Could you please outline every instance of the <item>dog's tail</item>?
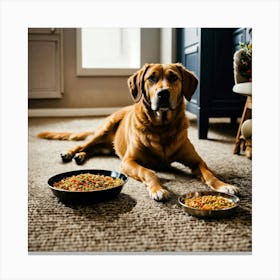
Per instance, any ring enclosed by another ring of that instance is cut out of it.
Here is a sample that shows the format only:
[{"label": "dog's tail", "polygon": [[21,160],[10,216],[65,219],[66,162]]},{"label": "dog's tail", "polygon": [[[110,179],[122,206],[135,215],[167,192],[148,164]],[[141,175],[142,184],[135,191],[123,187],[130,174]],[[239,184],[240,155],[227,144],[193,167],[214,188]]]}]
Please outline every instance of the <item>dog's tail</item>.
[{"label": "dog's tail", "polygon": [[37,135],[40,138],[52,140],[73,140],[77,141],[84,140],[87,136],[95,134],[94,133],[94,131],[90,131],[78,133],[66,132],[52,132],[44,131],[46,132],[42,132]]}]

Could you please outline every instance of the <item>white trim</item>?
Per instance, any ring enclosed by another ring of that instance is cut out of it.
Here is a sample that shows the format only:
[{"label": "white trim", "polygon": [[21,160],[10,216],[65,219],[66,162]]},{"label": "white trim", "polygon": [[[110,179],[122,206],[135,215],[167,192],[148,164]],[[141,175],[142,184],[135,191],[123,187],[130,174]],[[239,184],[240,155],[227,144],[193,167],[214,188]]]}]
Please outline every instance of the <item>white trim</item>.
[{"label": "white trim", "polygon": [[58,108],[52,109],[54,108],[40,109],[29,109],[28,112],[28,116],[31,117],[75,117],[96,116],[107,116],[115,112],[120,109],[122,108],[120,107],[104,107],[100,108]]},{"label": "white trim", "polygon": [[177,62],[176,53],[176,32],[175,28],[161,28],[160,31],[160,62],[164,64],[174,63]]}]

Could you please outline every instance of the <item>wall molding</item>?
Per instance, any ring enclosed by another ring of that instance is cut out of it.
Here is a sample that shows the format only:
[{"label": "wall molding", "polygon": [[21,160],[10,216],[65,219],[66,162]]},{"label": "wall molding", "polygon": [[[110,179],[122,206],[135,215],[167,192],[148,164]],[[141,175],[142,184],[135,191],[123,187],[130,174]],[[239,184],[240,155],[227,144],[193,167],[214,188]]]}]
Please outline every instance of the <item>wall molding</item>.
[{"label": "wall molding", "polygon": [[31,117],[76,117],[97,116],[107,116],[115,112],[121,108],[123,107],[103,107],[101,108],[53,108],[33,109],[29,109],[28,112],[28,116]]}]

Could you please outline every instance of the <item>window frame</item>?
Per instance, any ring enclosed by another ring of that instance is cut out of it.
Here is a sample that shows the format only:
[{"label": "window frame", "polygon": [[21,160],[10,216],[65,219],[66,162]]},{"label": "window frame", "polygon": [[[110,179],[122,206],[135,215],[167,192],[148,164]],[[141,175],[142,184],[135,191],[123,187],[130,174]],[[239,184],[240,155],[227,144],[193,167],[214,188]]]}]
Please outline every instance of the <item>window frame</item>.
[{"label": "window frame", "polygon": [[[140,68],[82,68],[82,58],[81,35],[81,28],[76,28],[76,70],[77,76],[127,76],[132,74]],[[145,63],[159,62],[160,58],[159,54],[160,44],[160,30],[157,28],[140,28],[140,47],[141,51],[140,58],[140,65],[143,65]],[[154,39],[154,46],[152,51],[151,49],[151,44],[147,44],[152,38]]]}]

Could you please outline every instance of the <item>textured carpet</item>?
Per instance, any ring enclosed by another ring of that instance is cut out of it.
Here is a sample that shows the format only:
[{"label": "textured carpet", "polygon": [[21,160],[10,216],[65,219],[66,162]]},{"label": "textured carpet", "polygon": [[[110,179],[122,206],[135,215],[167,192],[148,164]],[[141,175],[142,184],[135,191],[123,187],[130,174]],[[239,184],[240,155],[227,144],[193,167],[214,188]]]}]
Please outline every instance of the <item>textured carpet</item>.
[{"label": "textured carpet", "polygon": [[143,184],[130,178],[118,197],[109,201],[88,206],[67,206],[58,201],[47,187],[47,179],[57,173],[80,169],[104,169],[119,170],[120,162],[117,157],[96,157],[89,160],[82,166],[77,166],[74,161],[66,164],[62,163],[59,156],[60,152],[78,144],[72,141],[50,141],[36,138],[36,134],[44,130],[61,131],[81,131],[93,129],[102,122],[103,118],[39,118],[29,119],[29,161],[28,229],[28,246],[29,252],[114,252],[216,252],[244,252],[251,253],[252,247],[252,221],[251,204],[252,198],[251,161],[243,156],[232,155],[234,140],[238,125],[232,125],[224,119],[213,119],[210,124],[210,130],[208,134],[209,140],[197,140],[196,120],[193,116],[189,130],[189,137],[199,153],[220,178],[229,183],[238,185],[241,189],[240,197],[241,201],[237,213],[232,217],[216,220],[208,220],[198,219],[183,212],[177,203],[177,197],[189,191],[200,190],[209,190],[206,186],[191,175],[188,168],[175,163],[168,172],[158,174],[164,184],[172,193],[171,199],[167,202],[161,203],[151,200]]}]

